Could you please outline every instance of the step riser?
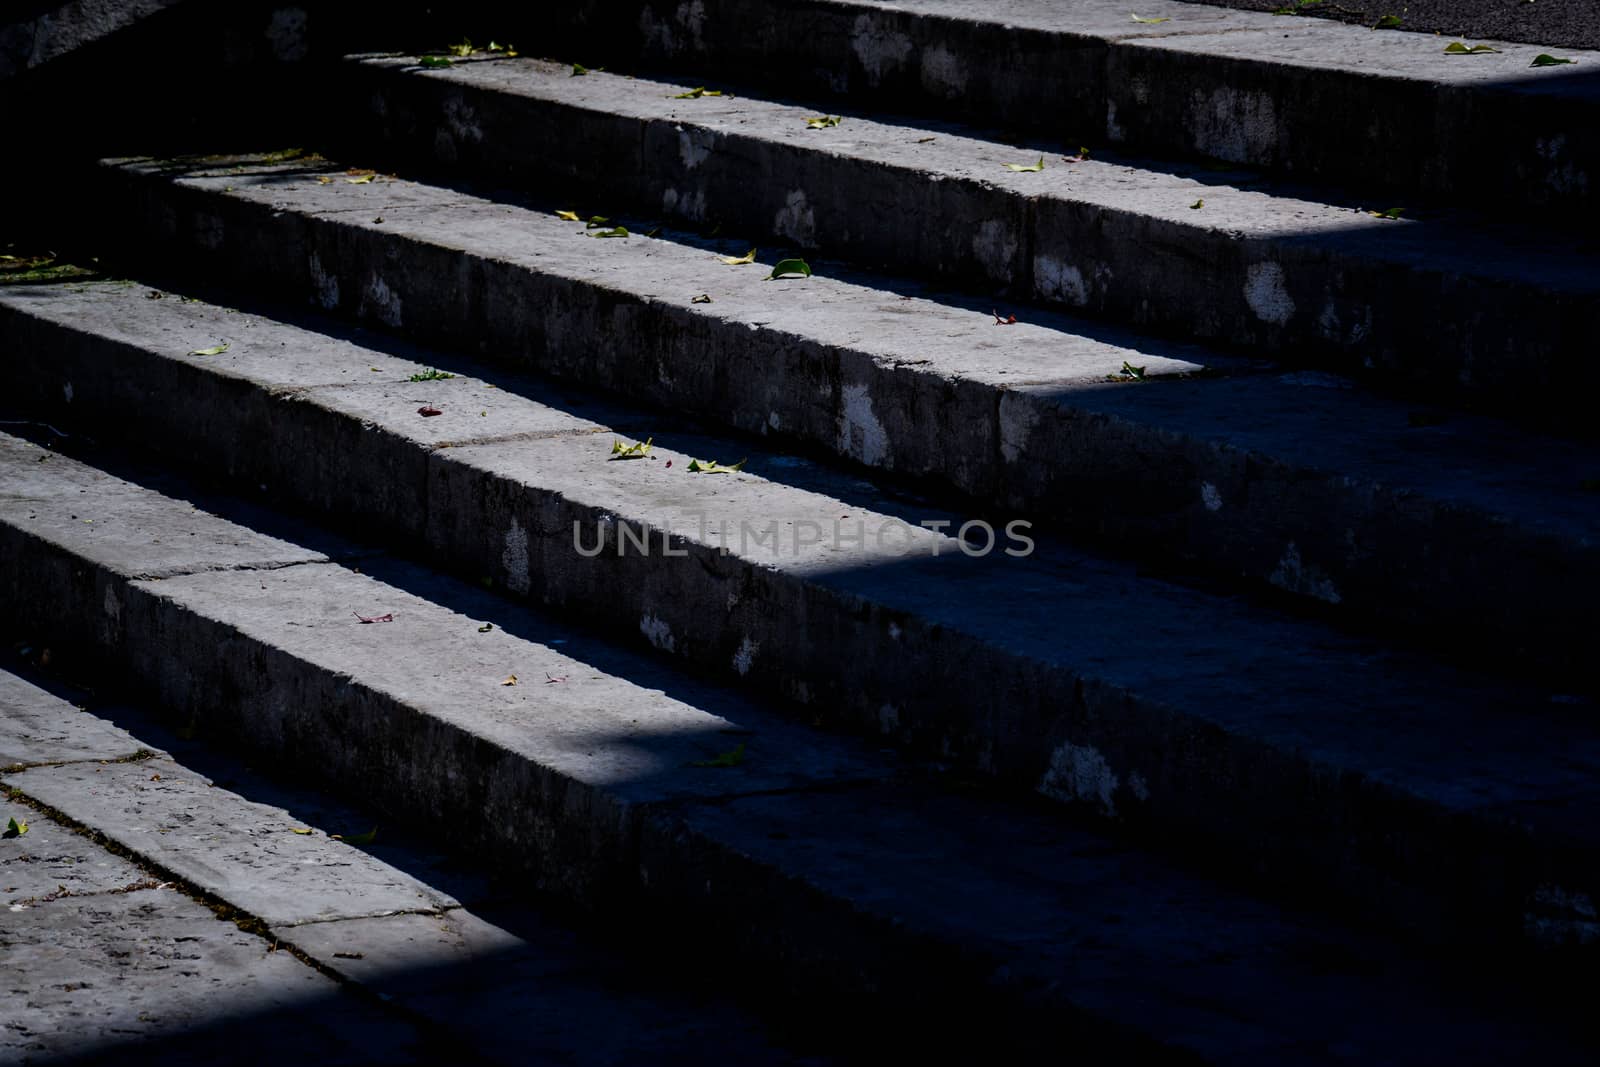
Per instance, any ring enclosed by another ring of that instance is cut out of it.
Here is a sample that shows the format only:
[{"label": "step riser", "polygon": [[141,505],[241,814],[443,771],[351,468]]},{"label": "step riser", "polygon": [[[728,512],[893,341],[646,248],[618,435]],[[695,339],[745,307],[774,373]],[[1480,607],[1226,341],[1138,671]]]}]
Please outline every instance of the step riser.
[{"label": "step riser", "polygon": [[[471,451],[428,449],[296,397],[273,398],[240,383],[212,389],[212,376],[131,347],[111,352],[40,337],[14,347],[39,359],[18,376],[59,396],[63,374],[74,383],[72,404],[51,414],[103,433],[119,431],[246,484],[263,483],[301,503],[423,548],[453,570],[552,606],[634,641],[642,632],[656,647],[732,681],[769,688],[805,705],[808,715],[985,772],[1156,835],[1247,863],[1267,878],[1355,901],[1385,922],[1446,941],[1467,924],[1482,942],[1566,938],[1566,928],[1523,929],[1524,902],[1542,885],[1587,886],[1589,863],[1492,816],[1461,818],[1362,778],[1331,773],[1300,752],[1260,744],[1113,685],[997,648],[933,622],[762,564],[761,557],[720,556],[713,543],[687,543],[665,555],[660,532],[474,464]],[[14,589],[14,603],[102,605],[108,594],[60,579],[52,589]],[[202,685],[162,692],[162,699],[187,707],[215,692]],[[616,552],[622,525],[636,530],[651,550]],[[576,546],[593,547],[597,530],[610,527],[608,550],[589,559]],[[157,663],[159,643],[139,655]]]},{"label": "step riser", "polygon": [[[1248,238],[1208,223],[1203,210],[1169,218],[1156,193],[1134,197],[1126,209],[1030,195],[1013,182],[941,178],[916,167],[912,145],[895,166],[695,125],[688,117],[644,121],[455,86],[407,74],[357,67],[355,84],[340,97],[369,108],[346,125],[378,139],[371,148],[398,162],[416,160],[517,185],[552,184],[584,199],[583,212],[616,213],[615,199],[640,211],[822,249],[828,254],[958,283],[1005,287],[1014,298],[1035,300],[1189,339],[1203,339],[1288,359],[1391,375],[1424,392],[1471,394],[1491,403],[1546,411],[1566,389],[1600,384],[1600,372],[1569,361],[1570,343],[1600,312],[1600,296],[1477,274],[1403,253],[1402,223],[1385,223],[1353,211],[1347,234],[1307,238],[1286,213],[1282,238]],[[1204,187],[1165,190],[1165,205],[1185,208]],[[1046,167],[1069,167],[1052,153]]]},{"label": "step riser", "polygon": [[1600,560],[1591,548],[1430,497],[1302,467],[1096,411],[1075,410],[1070,396],[950,379],[781,331],[761,329],[612,288],[320,217],[311,218],[188,189],[134,179],[118,182],[103,202],[118,205],[119,224],[136,262],[149,262],[152,241],[185,272],[192,256],[208,273],[364,316],[380,325],[385,313],[369,296],[378,263],[386,292],[398,298],[408,335],[451,347],[473,337],[479,354],[675,409],[726,421],[749,433],[780,434],[898,474],[930,479],[992,506],[1034,516],[1124,550],[1164,552],[1374,621],[1425,645],[1483,655],[1548,674],[1573,689],[1589,685],[1586,594],[1600,578]]},{"label": "step riser", "polygon": [[[695,803],[633,804],[522,756],[340,672],[327,670],[209,613],[206,603],[217,594],[175,577],[176,595],[69,551],[0,521],[0,594],[21,609],[7,619],[7,629],[56,646],[63,660],[115,671],[163,706],[174,722],[360,799],[449,847],[633,933],[639,942],[685,954],[685,969],[727,983],[727,967],[741,966],[740,992],[804,1004],[813,996],[839,1012],[839,1022],[821,1021],[820,1032],[843,1028],[869,1001],[877,1023],[908,1022],[929,1010],[963,1011],[948,1037],[959,1044],[991,1039],[1020,1051],[1032,1048],[1047,1029],[1106,1052],[1134,1050],[1173,1063],[1173,1053],[1059,999],[1011,986],[997,959],[855,910],[826,891],[788,876],[694,828]],[[248,597],[253,578],[234,573],[235,597]]]},{"label": "step riser", "polygon": [[[1474,85],[1445,88],[1420,79],[1442,76],[1436,63],[1477,62],[1434,56],[1444,46],[1420,47],[1415,79],[1334,68],[1370,42],[1317,22],[1330,65],[1320,69],[1205,53],[1192,44],[1212,28],[1196,19],[1234,20],[1225,45],[1242,50],[1241,40],[1311,32],[1304,21],[1280,18],[1241,32],[1236,14],[1179,8],[1179,21],[1156,25],[1077,26],[1048,29],[870,6],[719,0],[697,3],[594,0],[566,8],[573,31],[561,47],[588,64],[631,62],[768,86],[783,93],[836,94],[847,107],[871,105],[960,119],[987,127],[1029,128],[1063,140],[1063,147],[1112,145],[1155,154],[1198,155],[1333,184],[1470,203],[1505,203],[1547,214],[1567,225],[1591,225],[1600,164],[1595,102],[1546,78],[1526,92]],[[1170,30],[1178,47],[1163,46]]]}]

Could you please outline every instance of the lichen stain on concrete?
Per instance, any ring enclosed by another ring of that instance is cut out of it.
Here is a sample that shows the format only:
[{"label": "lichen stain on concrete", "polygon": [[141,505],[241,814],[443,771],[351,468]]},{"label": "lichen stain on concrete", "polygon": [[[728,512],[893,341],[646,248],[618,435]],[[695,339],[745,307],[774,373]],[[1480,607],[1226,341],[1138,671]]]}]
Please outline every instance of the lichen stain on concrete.
[{"label": "lichen stain on concrete", "polygon": [[224,229],[221,219],[208,213],[196,215],[194,223],[194,234],[196,243],[208,250],[215,251],[221,248],[224,240]]},{"label": "lichen stain on concrete", "polygon": [[1543,885],[1534,891],[1532,904],[1535,909],[1525,913],[1525,929],[1534,940],[1549,945],[1593,944],[1600,941],[1600,919],[1593,901],[1587,894],[1552,885]]},{"label": "lichen stain on concrete", "polygon": [[913,49],[912,41],[905,33],[884,30],[871,15],[863,14],[855,20],[851,40],[852,49],[866,76],[869,86],[876,87],[884,76],[897,70],[905,64]]},{"label": "lichen stain on concrete", "polygon": [[521,595],[526,595],[530,588],[530,563],[528,534],[514,516],[506,535],[501,560],[506,587]]},{"label": "lichen stain on concrete", "polygon": [[1122,142],[1126,136],[1126,130],[1119,124],[1116,101],[1108,98],[1106,116],[1106,135],[1109,142]]},{"label": "lichen stain on concrete", "polygon": [[784,206],[778,211],[774,219],[774,231],[805,247],[815,247],[815,223],[814,212],[807,202],[804,190],[793,190],[787,194]]},{"label": "lichen stain on concrete", "polygon": [[327,272],[324,268],[317,253],[313,251],[310,255],[308,264],[316,301],[324,310],[332,310],[338,307],[340,300],[340,289],[337,277]]},{"label": "lichen stain on concrete", "polygon": [[1287,547],[1284,555],[1275,569],[1267,578],[1270,583],[1287,591],[1312,597],[1330,604],[1339,604],[1342,598],[1330,578],[1319,569],[1303,562],[1296,544],[1291,542]]},{"label": "lichen stain on concrete", "polygon": [[1128,789],[1138,801],[1142,803],[1148,801],[1150,794],[1147,782],[1138,772],[1131,772],[1128,777]]},{"label": "lichen stain on concrete", "polygon": [[652,8],[648,5],[644,5],[641,10],[638,22],[640,32],[646,51],[655,51],[668,56],[676,55],[681,48],[669,22],[657,22]]},{"label": "lichen stain on concrete", "polygon": [[684,127],[677,127],[680,160],[685,170],[694,170],[714,152],[717,137],[716,131],[700,127]]},{"label": "lichen stain on concrete", "polygon": [[120,621],[120,615],[121,607],[119,599],[111,586],[106,586],[103,601],[103,613],[107,620],[114,625]]},{"label": "lichen stain on concrete", "polygon": [[678,190],[668,189],[663,192],[662,204],[664,211],[692,221],[704,221],[706,214],[706,198],[704,189],[697,190],[692,194],[681,194]]},{"label": "lichen stain on concrete", "polygon": [[296,7],[274,9],[264,32],[275,59],[281,62],[297,62],[306,58],[309,53],[307,37],[308,14],[304,9]]},{"label": "lichen stain on concrete", "polygon": [[1220,87],[1208,92],[1197,89],[1190,94],[1189,121],[1193,148],[1199,151],[1233,163],[1270,162],[1273,147],[1277,142],[1277,123],[1273,99],[1265,93],[1239,91],[1229,87]]},{"label": "lichen stain on concrete", "polygon": [[1037,404],[1030,398],[1008,391],[1002,394],[999,407],[999,441],[1003,460],[1009,464],[1016,464],[1024,459],[1028,442],[1040,419]]},{"label": "lichen stain on concrete", "polygon": [[1247,267],[1244,294],[1245,299],[1254,314],[1263,321],[1280,326],[1286,325],[1294,313],[1296,306],[1286,287],[1283,268],[1277,262],[1265,261],[1252,264]]},{"label": "lichen stain on concrete", "polygon": [[1201,486],[1201,495],[1204,506],[1209,512],[1216,512],[1220,510],[1223,504],[1222,498],[1216,486],[1209,482],[1203,482]]},{"label": "lichen stain on concrete", "polygon": [[759,649],[759,644],[747,636],[742,641],[739,647],[734,654],[732,664],[735,671],[741,677],[747,676],[753,665],[755,657]]},{"label": "lichen stain on concrete", "polygon": [[676,10],[675,17],[678,23],[687,33],[696,51],[705,51],[705,45],[703,35],[706,18],[706,10],[703,0],[690,0],[690,2],[681,3]]},{"label": "lichen stain on concrete", "polygon": [[881,466],[888,455],[886,431],[874,413],[869,388],[864,384],[846,384],[842,392],[842,409],[840,415],[838,448],[852,457],[870,466]]},{"label": "lichen stain on concrete", "polygon": [[381,276],[375,273],[370,278],[365,292],[361,310],[362,315],[370,312],[386,325],[397,328],[402,325],[402,304],[399,294],[393,291]]},{"label": "lichen stain on concrete", "polygon": [[483,135],[474,110],[461,96],[452,96],[445,101],[443,108],[444,121],[446,126],[457,143],[474,142],[481,142]]},{"label": "lichen stain on concrete", "polygon": [[74,390],[70,381],[63,382],[63,392],[64,400],[68,405],[72,402],[74,394]]},{"label": "lichen stain on concrete", "polygon": [[1065,303],[1071,306],[1080,307],[1087,305],[1089,298],[1088,287],[1079,268],[1055,257],[1041,254],[1034,257],[1033,265],[1036,294],[1041,298]]},{"label": "lichen stain on concrete", "polygon": [[1062,745],[1052,755],[1051,764],[1038,787],[1038,792],[1059,800],[1092,802],[1104,815],[1115,815],[1114,794],[1118,785],[1118,779],[1101,753],[1091,746],[1073,744],[1069,742]]},{"label": "lichen stain on concrete", "polygon": [[988,274],[995,278],[1009,278],[1018,248],[1017,237],[1013,229],[1003,219],[988,219],[979,224],[972,239],[973,255]]},{"label": "lichen stain on concrete", "polygon": [[928,93],[950,99],[956,99],[965,94],[969,77],[965,63],[954,53],[941,44],[937,44],[923,52],[921,59],[921,84]]},{"label": "lichen stain on concrete", "polygon": [[894,704],[884,703],[878,710],[878,717],[880,732],[890,734],[897,730],[899,726],[899,710]]},{"label": "lichen stain on concrete", "polygon": [[640,630],[651,645],[660,650],[671,652],[675,650],[675,640],[667,623],[653,614],[646,614],[641,618]]}]

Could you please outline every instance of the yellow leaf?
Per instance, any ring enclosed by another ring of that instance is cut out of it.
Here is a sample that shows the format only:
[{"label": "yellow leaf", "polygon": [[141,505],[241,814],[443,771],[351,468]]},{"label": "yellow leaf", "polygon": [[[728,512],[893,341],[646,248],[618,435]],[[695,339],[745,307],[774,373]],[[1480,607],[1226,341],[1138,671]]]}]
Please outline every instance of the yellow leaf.
[{"label": "yellow leaf", "polygon": [[720,262],[729,265],[739,265],[750,264],[754,262],[757,252],[757,248],[752,248],[743,257],[718,257]]},{"label": "yellow leaf", "polygon": [[1133,22],[1143,24],[1156,24],[1165,22],[1171,20],[1167,17],[1155,17],[1147,18],[1132,14],[1131,19]]},{"label": "yellow leaf", "polygon": [[373,182],[375,175],[369,174],[354,178],[345,178],[346,182],[350,184],[367,184]]},{"label": "yellow leaf", "polygon": [[222,342],[221,344],[211,347],[193,350],[188,354],[196,356],[210,356],[219,355],[225,352],[230,347],[230,342]]},{"label": "yellow leaf", "polygon": [[298,835],[310,835],[314,833],[314,830],[310,828],[291,827],[292,832]]},{"label": "yellow leaf", "polygon": [[572,211],[556,211],[556,217],[564,221],[580,221],[580,216],[576,213]]},{"label": "yellow leaf", "polygon": [[1002,164],[1005,168],[1014,172],[1041,172],[1044,168],[1044,159],[1042,155],[1037,163],[1032,165],[1024,165],[1012,163],[1006,163]]},{"label": "yellow leaf", "polygon": [[510,674],[500,684],[503,686],[514,686],[518,684],[518,677],[514,674]]}]

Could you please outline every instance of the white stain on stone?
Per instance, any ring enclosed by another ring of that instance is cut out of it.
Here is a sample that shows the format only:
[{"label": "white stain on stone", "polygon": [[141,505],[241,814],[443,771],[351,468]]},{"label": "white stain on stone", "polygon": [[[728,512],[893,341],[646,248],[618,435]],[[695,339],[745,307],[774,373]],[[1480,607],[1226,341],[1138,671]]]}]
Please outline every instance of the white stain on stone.
[{"label": "white stain on stone", "polygon": [[1209,482],[1203,482],[1201,488],[1201,495],[1204,506],[1208,511],[1215,512],[1221,509],[1223,502],[1220,493],[1215,485]]},{"label": "white stain on stone", "polygon": [[1091,746],[1065,743],[1053,753],[1050,766],[1037,789],[1045,795],[1060,800],[1091,802],[1104,814],[1115,815],[1113,796],[1118,785],[1118,779],[1101,753]]},{"label": "white stain on stone", "polygon": [[663,192],[663,211],[693,221],[704,221],[706,213],[706,198],[704,189],[697,190],[691,194],[681,194],[676,190],[668,189]]},{"label": "white stain on stone", "polygon": [[653,647],[661,650],[670,652],[675,650],[675,640],[667,623],[653,614],[646,614],[641,618],[640,630]]},{"label": "white stain on stone", "polygon": [[1080,307],[1088,303],[1088,289],[1081,270],[1075,266],[1055,257],[1041,254],[1035,256],[1033,263],[1036,294],[1042,298]]},{"label": "white stain on stone", "polygon": [[482,142],[483,134],[474,109],[459,96],[454,96],[447,99],[443,108],[444,123],[457,143]]},{"label": "white stain on stone", "polygon": [[898,624],[891,622],[888,627],[888,633],[891,639],[897,640],[901,637],[903,632],[901,628]]},{"label": "white stain on stone", "polygon": [[1004,461],[1009,464],[1016,464],[1023,460],[1028,442],[1040,419],[1038,406],[1031,398],[1011,392],[1002,393],[999,411],[1000,447]]},{"label": "white stain on stone", "polygon": [[880,732],[887,734],[894,732],[899,727],[899,710],[894,704],[884,703],[878,710],[878,716]]},{"label": "white stain on stone", "polygon": [[390,289],[385,280],[375,273],[370,276],[363,298],[361,310],[362,314],[372,313],[380,322],[391,327],[400,327],[402,323],[402,306],[399,294]]},{"label": "white stain on stone", "polygon": [[1208,92],[1198,89],[1191,93],[1189,129],[1193,148],[1220,159],[1236,163],[1270,162],[1277,139],[1277,126],[1274,101],[1268,93],[1236,90],[1230,87],[1221,87]]},{"label": "white stain on stone", "polygon": [[68,381],[63,383],[63,393],[65,402],[69,404],[73,401],[74,391],[72,384]]},{"label": "white stain on stone", "polygon": [[772,430],[778,430],[781,426],[781,420],[778,411],[773,411],[768,414],[767,423],[768,427]]},{"label": "white stain on stone", "polygon": [[1253,313],[1263,321],[1282,326],[1288,322],[1295,310],[1295,304],[1288,292],[1283,269],[1278,263],[1267,261],[1252,264],[1247,268],[1244,296]]},{"label": "white stain on stone", "polygon": [[703,0],[691,0],[679,5],[675,14],[676,20],[682,28],[697,51],[705,51],[705,44],[703,35],[706,19],[706,10]]},{"label": "white stain on stone", "polygon": [[103,614],[110,623],[114,625],[120,621],[120,601],[115,592],[114,588],[108,585],[105,590],[103,601]]},{"label": "white stain on stone", "polygon": [[685,128],[680,125],[677,129],[680,160],[686,170],[694,170],[711,155],[715,148],[717,137],[716,131],[700,127]]},{"label": "white stain on stone", "polygon": [[1591,897],[1587,894],[1553,885],[1542,885],[1534,892],[1532,903],[1536,909],[1525,914],[1525,927],[1532,938],[1547,945],[1593,944],[1600,941],[1600,916]]},{"label": "white stain on stone", "polygon": [[1308,565],[1302,560],[1296,544],[1291,541],[1275,570],[1268,577],[1269,582],[1287,591],[1308,596],[1332,604],[1339,604],[1342,598],[1330,578],[1318,568]]},{"label": "white stain on stone", "polygon": [[784,206],[778,211],[774,219],[775,232],[792,240],[804,247],[815,247],[815,224],[814,213],[803,190],[793,190],[787,194]]},{"label": "white stain on stone", "polygon": [[1128,778],[1128,787],[1130,791],[1138,801],[1143,802],[1148,801],[1150,794],[1146,780],[1136,772],[1131,772]]},{"label": "white stain on stone", "polygon": [[843,390],[838,442],[839,449],[852,457],[871,466],[881,465],[887,456],[887,433],[874,413],[868,385],[862,384],[846,384]]},{"label": "white stain on stone", "polygon": [[1125,139],[1126,133],[1119,123],[1116,102],[1112,99],[1107,99],[1106,127],[1107,139],[1112,142],[1120,142]]},{"label": "white stain on stone", "polygon": [[304,59],[309,53],[307,34],[308,15],[304,9],[296,7],[274,9],[271,15],[265,33],[273,55],[279,62],[297,62]]},{"label": "white stain on stone", "polygon": [[324,309],[329,310],[336,309],[340,301],[340,289],[337,277],[327,272],[321,263],[317,253],[313,251],[309,258],[309,270],[317,303]]},{"label": "white stain on stone", "polygon": [[224,230],[222,220],[214,215],[202,214],[196,217],[194,225],[194,235],[196,243],[209,250],[219,250],[224,242]]},{"label": "white stain on stone", "polygon": [[748,674],[753,664],[759,645],[748,637],[745,637],[733,657],[732,665],[737,674],[742,677]]},{"label": "white stain on stone", "polygon": [[903,33],[882,29],[871,15],[862,14],[854,23],[851,41],[852,49],[866,76],[869,86],[877,86],[885,75],[896,71],[904,66],[913,49],[911,39]]},{"label": "white stain on stone", "polygon": [[529,539],[526,531],[514,517],[505,538],[501,561],[507,588],[519,594],[527,594],[530,588],[530,570]]},{"label": "white stain on stone", "polygon": [[1012,271],[1018,247],[1015,233],[1005,221],[991,218],[979,224],[972,239],[972,248],[974,256],[991,277],[1008,278]]},{"label": "white stain on stone", "polygon": [[657,22],[653,9],[648,5],[643,5],[639,16],[638,25],[647,52],[654,51],[669,55],[675,55],[679,50],[679,43],[670,24],[664,21]]},{"label": "white stain on stone", "polygon": [[950,99],[956,99],[965,94],[968,83],[968,73],[965,63],[954,53],[942,44],[937,44],[923,52],[921,59],[921,84],[928,93]]}]

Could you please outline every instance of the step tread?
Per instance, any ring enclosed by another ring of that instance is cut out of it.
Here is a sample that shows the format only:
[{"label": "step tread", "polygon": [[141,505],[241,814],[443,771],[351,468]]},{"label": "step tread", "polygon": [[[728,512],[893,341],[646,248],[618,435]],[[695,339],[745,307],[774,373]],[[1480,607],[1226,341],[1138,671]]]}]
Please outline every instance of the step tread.
[{"label": "step tread", "polygon": [[[755,881],[764,869],[854,910],[1003,967],[1024,987],[1055,980],[1068,1002],[1083,994],[1087,1007],[1145,1027],[1162,1039],[1203,1052],[1244,1049],[1244,1062],[1276,1062],[1289,1048],[1334,1062],[1393,1049],[1397,1031],[1407,1047],[1484,1063],[1535,1040],[1557,1060],[1578,1055],[1559,1033],[1535,1032],[1534,1021],[1466,989],[1447,999],[1430,980],[1392,986],[1373,982],[1370,969],[1428,979],[1385,946],[1194,879],[1151,859],[1011,806],[955,797],[933,797],[870,785],[864,789],[802,788],[754,798],[744,789],[686,790],[645,830],[646,863],[655,863],[652,835],[660,833],[715,855],[718,875]],[[179,603],[231,641],[281,648],[285,634],[306,628],[308,597],[343,607],[358,586],[369,599],[397,605],[396,624],[347,630],[377,635],[353,664],[338,656],[319,667],[304,657],[328,651],[326,636],[277,660],[287,668],[346,679],[360,689],[396,692],[412,661],[423,660],[458,690],[476,691],[487,682],[481,667],[457,660],[458,645],[439,625],[398,640],[401,615],[455,616],[454,612],[335,565],[308,564],[250,576],[212,574],[123,585]],[[563,807],[573,821],[609,822],[601,796],[636,799],[623,768],[639,768],[629,733],[592,729],[584,740],[618,773],[594,778],[552,765],[556,778],[594,783],[591,802]],[[401,769],[429,777],[450,771],[429,753],[357,727],[343,738],[348,745],[362,737]],[[329,585],[323,593],[242,608],[239,587],[258,580],[282,584],[305,580]],[[451,713],[426,694],[415,700],[407,690],[394,704],[449,731]],[[1353,1034],[1346,1021],[1304,1009],[1333,995],[1372,1025]],[[834,753],[834,765],[870,763],[850,742],[814,735],[810,745]],[[1123,916],[1113,935],[1122,951],[1083,949],[1108,912]],[[146,537],[188,506],[171,500],[164,516],[154,493],[141,519]],[[462,724],[505,743],[499,717],[490,711]],[[522,609],[501,605],[502,630],[517,630]],[[521,720],[520,731],[551,732],[539,716]],[[560,761],[561,753],[543,748],[516,758]],[[1328,964],[1328,954],[1357,962],[1352,975]],[[794,831],[805,844],[791,848],[774,836]],[[183,659],[205,659],[203,645],[190,643]],[[762,750],[761,762],[782,762],[783,751]],[[82,563],[95,568],[95,547],[85,547]],[[1019,909],[995,908],[995,901],[1015,898]],[[739,777],[740,767],[700,773]],[[470,818],[496,820],[496,813],[472,811]],[[663,739],[682,728],[669,717]],[[404,729],[392,716],[386,731]],[[764,723],[754,738],[772,736]],[[454,587],[456,598],[477,595]]]}]

